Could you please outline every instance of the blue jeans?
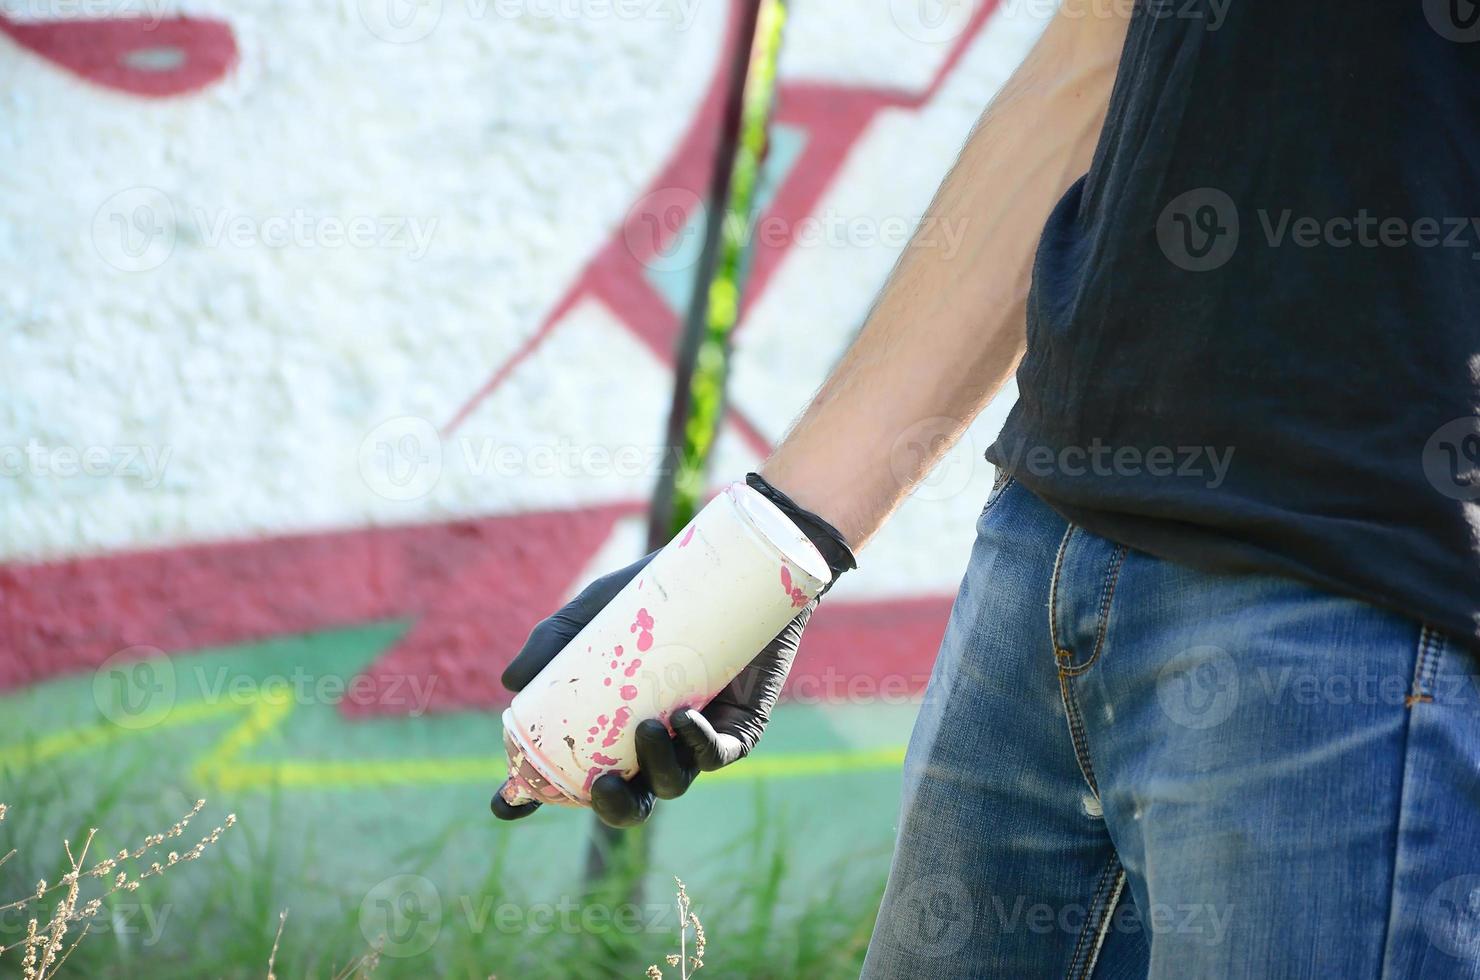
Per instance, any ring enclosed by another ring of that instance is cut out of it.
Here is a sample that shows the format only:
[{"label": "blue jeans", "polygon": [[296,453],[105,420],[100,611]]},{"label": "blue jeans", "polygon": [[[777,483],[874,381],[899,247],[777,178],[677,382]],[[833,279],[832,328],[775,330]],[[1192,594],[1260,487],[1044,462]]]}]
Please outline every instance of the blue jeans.
[{"label": "blue jeans", "polygon": [[1401,615],[1274,576],[1208,574],[1150,557],[1071,526],[1028,491],[1010,481],[994,491],[978,522],[978,537],[906,756],[899,840],[863,974],[870,978],[1408,978],[1480,978],[1480,727],[1473,650]]}]

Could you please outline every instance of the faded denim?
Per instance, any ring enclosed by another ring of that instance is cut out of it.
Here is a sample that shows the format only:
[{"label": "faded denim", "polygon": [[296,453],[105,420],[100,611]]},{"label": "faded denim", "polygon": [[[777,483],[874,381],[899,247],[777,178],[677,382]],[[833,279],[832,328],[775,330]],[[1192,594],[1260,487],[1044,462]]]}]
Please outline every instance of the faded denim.
[{"label": "faded denim", "polygon": [[1427,978],[1480,978],[1480,714],[1474,650],[1401,615],[1276,576],[1207,574],[1138,553],[1071,525],[1010,479],[994,491],[978,522],[977,539],[909,746],[896,853],[863,974],[870,978]]}]

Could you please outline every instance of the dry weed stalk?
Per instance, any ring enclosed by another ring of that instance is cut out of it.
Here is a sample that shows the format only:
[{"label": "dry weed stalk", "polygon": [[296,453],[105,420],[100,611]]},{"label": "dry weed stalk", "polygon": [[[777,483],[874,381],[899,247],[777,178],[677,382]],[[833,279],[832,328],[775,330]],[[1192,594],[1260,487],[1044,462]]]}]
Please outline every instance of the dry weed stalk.
[{"label": "dry weed stalk", "polygon": [[[11,849],[2,856],[0,856],[0,865],[2,865],[12,857],[16,853],[15,849]],[[8,808],[6,804],[0,802],[0,821],[4,821]]]},{"label": "dry weed stalk", "polygon": [[366,953],[351,962],[340,972],[335,974],[332,980],[362,980],[371,976],[379,964],[385,940],[383,934],[377,940],[375,945]]},{"label": "dry weed stalk", "polygon": [[[668,954],[665,959],[669,967],[680,969],[680,980],[687,980],[694,973],[703,967],[703,958],[706,952],[707,940],[702,924],[696,913],[692,911],[691,902],[683,881],[675,876],[677,891],[677,906],[680,931],[680,951],[676,954]],[[657,965],[650,965],[645,973],[648,980],[663,980],[664,974]],[[688,931],[691,927],[694,933],[694,954],[689,954],[687,948]]]},{"label": "dry weed stalk", "polygon": [[[371,975],[378,966],[384,945],[384,936],[381,936],[368,952],[353,960],[342,970],[333,975],[332,980],[363,980]],[[275,964],[288,912],[286,908],[280,912],[278,926],[268,961],[266,980],[277,980],[275,972]]]},{"label": "dry weed stalk", "polygon": [[274,970],[276,959],[285,922],[289,911],[285,909],[280,912],[278,927],[268,961],[266,980],[277,980]]},{"label": "dry weed stalk", "polygon": [[[45,925],[35,916],[28,921],[26,938],[20,944],[25,950],[22,965],[23,980],[43,980],[56,974],[87,933],[93,919],[102,906],[103,900],[120,891],[135,892],[143,879],[159,876],[177,864],[196,859],[236,822],[235,814],[228,814],[222,826],[217,826],[183,855],[169,851],[163,864],[155,860],[144,870],[130,877],[125,864],[138,860],[166,841],[181,837],[189,823],[204,807],[206,800],[198,800],[192,809],[165,833],[148,835],[140,846],[132,851],[125,849],[86,868],[86,857],[98,830],[90,829],[78,853],[74,855],[69,841],[63,841],[70,868],[59,882],[50,885],[42,878],[28,896],[0,906],[0,913],[37,904],[59,889],[63,891]],[[104,892],[79,905],[82,883],[89,878],[109,882]],[[77,922],[83,922],[82,929],[63,952],[63,944],[70,927]],[[4,819],[8,807],[0,803],[0,820]],[[12,850],[0,858],[1,865],[16,852]],[[15,947],[0,947],[1,955]]]}]

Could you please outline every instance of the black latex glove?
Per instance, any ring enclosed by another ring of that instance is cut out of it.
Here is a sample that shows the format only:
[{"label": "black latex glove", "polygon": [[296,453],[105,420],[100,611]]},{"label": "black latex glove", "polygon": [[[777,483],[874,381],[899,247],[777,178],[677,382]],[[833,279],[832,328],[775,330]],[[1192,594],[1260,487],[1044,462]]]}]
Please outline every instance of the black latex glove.
[{"label": "black latex glove", "polygon": [[[634,826],[649,818],[656,799],[672,799],[684,794],[700,772],[717,770],[746,756],[759,741],[797,651],[803,629],[817,605],[815,598],[701,711],[690,708],[675,712],[670,719],[673,737],[658,719],[643,720],[633,730],[639,770],[629,781],[612,772],[599,777],[592,785],[592,805],[599,818],[613,827]],[[630,565],[593,581],[572,601],[536,626],[501,678],[504,686],[516,692],[525,687],[616,594],[648,564],[651,554]],[[821,518],[800,508],[753,473],[746,482],[777,504],[818,547],[834,573],[824,593],[842,572],[857,565],[841,535]],[[496,793],[490,806],[497,817],[508,820],[523,818],[541,805],[535,802],[512,806]]]}]

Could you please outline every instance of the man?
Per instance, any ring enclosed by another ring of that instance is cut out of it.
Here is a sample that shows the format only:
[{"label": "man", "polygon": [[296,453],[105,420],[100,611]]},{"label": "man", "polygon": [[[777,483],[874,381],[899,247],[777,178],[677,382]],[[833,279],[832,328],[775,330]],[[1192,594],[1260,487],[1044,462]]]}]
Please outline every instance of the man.
[{"label": "man", "polygon": [[[928,215],[967,230],[959,257],[914,247],[902,258],[855,343],[757,480],[815,540],[862,547],[938,455],[901,474],[890,447],[922,426],[953,439],[1016,370],[1021,397],[988,457],[1000,468],[908,751],[898,848],[864,972],[868,977],[1480,977],[1480,713],[1471,679],[1480,624],[1480,273],[1472,215],[1480,163],[1480,30],[1465,3],[1187,0],[1125,4],[1068,1],[975,129]],[[800,617],[712,707],[639,730],[640,775],[598,781],[595,808],[607,822],[627,825],[755,744],[805,617]],[[632,573],[607,577],[538,629],[505,678],[519,687]],[[829,557],[837,573],[850,565],[841,545]]]}]

